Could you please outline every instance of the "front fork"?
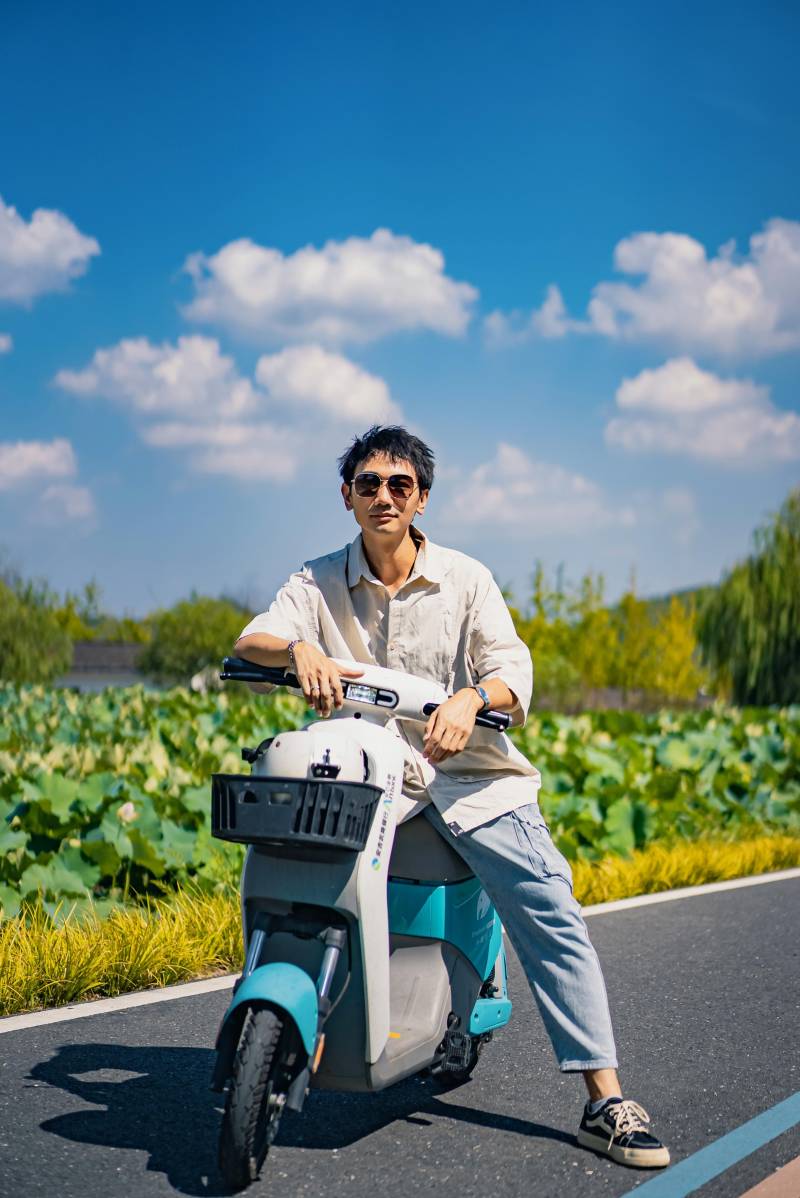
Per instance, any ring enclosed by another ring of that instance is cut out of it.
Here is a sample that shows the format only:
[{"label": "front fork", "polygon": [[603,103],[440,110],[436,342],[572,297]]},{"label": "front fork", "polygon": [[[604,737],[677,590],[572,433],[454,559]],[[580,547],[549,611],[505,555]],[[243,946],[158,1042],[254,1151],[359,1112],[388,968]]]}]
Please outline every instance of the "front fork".
[{"label": "front fork", "polygon": [[[324,1049],[325,1035],[323,1028],[331,1009],[330,991],[341,954],[347,943],[347,929],[328,926],[316,935],[323,941],[324,950],[316,985],[318,1000],[317,1030],[313,1054],[297,1075],[287,1092],[286,1105],[290,1110],[301,1111],[308,1090],[311,1075],[317,1071]],[[273,917],[262,915],[257,918],[250,938],[242,975],[236,984],[234,992],[259,965],[264,946],[272,928]]]}]

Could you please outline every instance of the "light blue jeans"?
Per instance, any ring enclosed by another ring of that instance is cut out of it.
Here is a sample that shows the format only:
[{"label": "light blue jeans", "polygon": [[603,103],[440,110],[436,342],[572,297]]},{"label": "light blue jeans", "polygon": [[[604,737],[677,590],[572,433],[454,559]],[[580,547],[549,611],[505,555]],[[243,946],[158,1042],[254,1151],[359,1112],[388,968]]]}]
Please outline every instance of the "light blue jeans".
[{"label": "light blue jeans", "polygon": [[587,927],[573,893],[571,866],[554,844],[537,802],[533,802],[456,837],[431,803],[424,808],[425,815],[472,869],[497,909],[508,936],[522,964],[562,1073],[618,1066],[606,989],[598,956],[589,939]]}]

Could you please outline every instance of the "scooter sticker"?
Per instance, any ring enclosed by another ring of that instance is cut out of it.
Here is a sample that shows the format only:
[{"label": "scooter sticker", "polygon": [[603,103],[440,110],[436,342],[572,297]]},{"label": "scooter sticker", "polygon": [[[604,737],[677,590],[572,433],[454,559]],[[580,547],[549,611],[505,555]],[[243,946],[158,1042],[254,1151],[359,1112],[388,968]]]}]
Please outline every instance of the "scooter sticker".
[{"label": "scooter sticker", "polygon": [[481,890],[478,895],[476,915],[479,920],[483,918],[487,913],[491,905],[490,899],[485,890]]},{"label": "scooter sticker", "polygon": [[389,813],[393,805],[393,793],[396,780],[395,775],[388,775],[387,780],[387,788],[383,800],[383,810],[376,848],[376,853],[371,862],[371,867],[377,871],[381,869],[381,859],[389,817]]},{"label": "scooter sticker", "polygon": [[389,809],[391,806],[391,799],[389,804],[385,804],[380,827],[376,848],[376,854],[372,860],[371,864],[373,869],[379,870],[381,865],[381,855],[383,850],[387,826],[389,819]]}]

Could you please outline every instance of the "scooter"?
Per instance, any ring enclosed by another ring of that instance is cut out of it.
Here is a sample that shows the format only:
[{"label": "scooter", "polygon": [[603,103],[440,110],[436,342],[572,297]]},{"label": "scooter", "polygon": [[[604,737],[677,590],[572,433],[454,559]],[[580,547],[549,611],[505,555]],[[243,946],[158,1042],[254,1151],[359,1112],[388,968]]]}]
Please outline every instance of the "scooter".
[{"label": "scooter", "polygon": [[[212,788],[212,834],[247,846],[241,882],[241,908],[246,958],[218,1034],[212,1089],[227,1093],[219,1144],[219,1169],[230,1188],[242,1189],[258,1177],[285,1109],[300,1112],[310,1088],[374,1092],[415,1074],[428,1073],[448,1087],[468,1080],[484,1046],[511,1016],[501,922],[479,880],[422,814],[398,824],[405,749],[397,732],[384,727],[391,719],[424,721],[448,695],[436,683],[393,670],[341,661],[363,671],[357,680],[343,680],[344,706],[333,716],[241,749],[251,774],[214,774]],[[235,658],[225,658],[220,678],[280,685],[302,693],[296,676]],[[478,716],[477,723],[501,731],[509,724],[508,714],[489,711]]]}]

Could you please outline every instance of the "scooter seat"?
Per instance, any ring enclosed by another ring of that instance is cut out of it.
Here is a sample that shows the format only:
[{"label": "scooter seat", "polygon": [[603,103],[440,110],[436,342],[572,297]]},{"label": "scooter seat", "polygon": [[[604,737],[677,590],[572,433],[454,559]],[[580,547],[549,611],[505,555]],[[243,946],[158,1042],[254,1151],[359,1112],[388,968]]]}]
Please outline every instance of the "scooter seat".
[{"label": "scooter seat", "polygon": [[463,859],[442,837],[424,815],[420,813],[397,827],[388,871],[390,879],[433,884],[442,884],[462,881],[474,877],[473,872]]}]

